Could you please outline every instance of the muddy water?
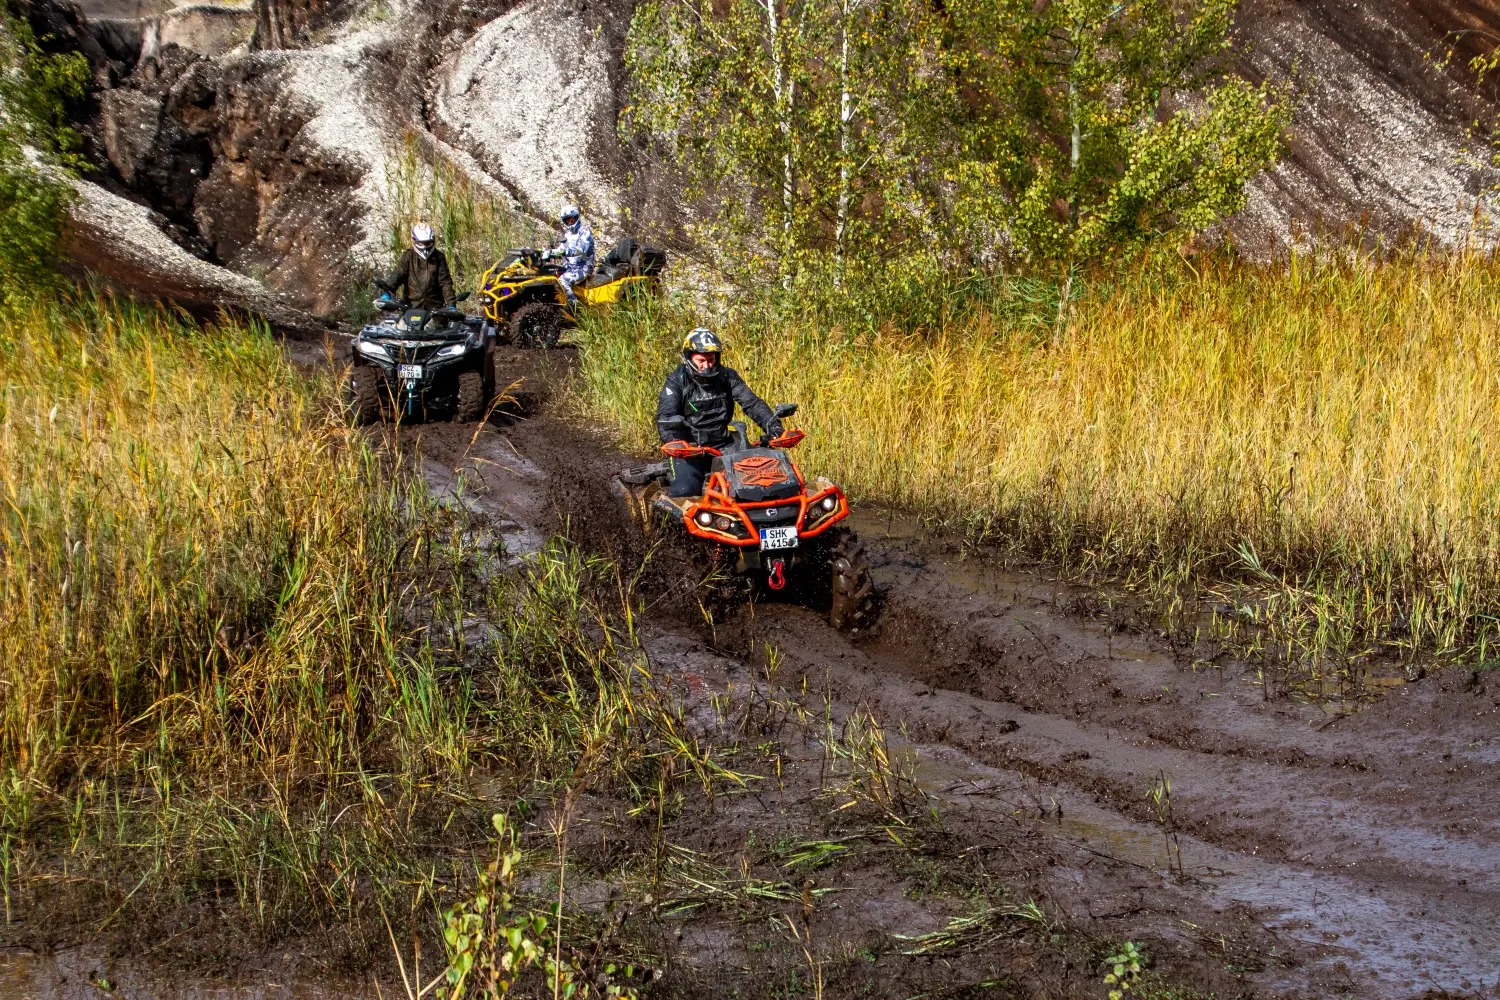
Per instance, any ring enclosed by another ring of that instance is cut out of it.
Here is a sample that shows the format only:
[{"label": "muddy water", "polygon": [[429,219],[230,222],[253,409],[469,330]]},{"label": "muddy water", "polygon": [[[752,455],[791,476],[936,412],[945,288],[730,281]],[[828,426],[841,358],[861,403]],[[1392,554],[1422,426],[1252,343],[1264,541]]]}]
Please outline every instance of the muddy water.
[{"label": "muddy water", "polygon": [[1037,787],[1017,772],[988,767],[946,747],[914,746],[919,758],[918,780],[938,800],[1008,816],[1027,805],[1039,805],[1053,815],[1037,821],[1062,837],[1156,874],[1164,884],[1175,884],[1203,894],[1220,909],[1239,904],[1254,908],[1267,928],[1289,943],[1301,943],[1313,958],[1307,966],[1260,977],[1264,988],[1308,996],[1310,979],[1333,983],[1347,975],[1354,996],[1411,997],[1433,988],[1480,996],[1500,985],[1500,944],[1492,918],[1497,900],[1493,891],[1479,907],[1468,893],[1432,896],[1427,885],[1376,884],[1366,879],[1310,869],[1225,849],[1186,834],[1169,839],[1163,826],[1139,822],[1096,804],[1092,798],[1060,785],[1047,787],[1043,802],[1036,802]]},{"label": "muddy water", "polygon": [[[1045,814],[1056,835],[1156,874],[1220,907],[1251,906],[1268,929],[1309,956],[1296,968],[1264,973],[1261,986],[1300,995],[1324,995],[1341,981],[1352,996],[1410,997],[1441,989],[1453,995],[1500,996],[1500,832],[1496,820],[1497,701],[1453,685],[1396,685],[1375,708],[1355,719],[1330,718],[1320,706],[1270,698],[1254,673],[1236,665],[1195,671],[1147,638],[1114,636],[1105,626],[1057,613],[1058,595],[1049,581],[933,554],[907,521],[866,515],[861,526],[889,602],[882,634],[851,647],[794,610],[761,608],[759,630],[845,698],[865,701],[924,740],[922,781],[940,797],[1004,816]],[[1172,848],[1144,800],[1145,790],[1162,777],[1171,782]]]}]

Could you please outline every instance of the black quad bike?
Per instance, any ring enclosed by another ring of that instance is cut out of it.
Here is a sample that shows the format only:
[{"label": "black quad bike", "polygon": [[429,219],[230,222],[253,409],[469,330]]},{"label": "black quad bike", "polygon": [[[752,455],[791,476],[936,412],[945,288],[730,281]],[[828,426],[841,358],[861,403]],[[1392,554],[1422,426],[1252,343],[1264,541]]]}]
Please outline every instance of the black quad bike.
[{"label": "black quad bike", "polygon": [[[865,628],[873,622],[877,598],[866,557],[855,533],[840,523],[850,515],[847,498],[836,484],[822,477],[806,480],[787,452],[805,437],[801,430],[787,431],[777,437],[751,442],[745,422],[737,421],[730,424],[731,441],[715,448],[684,441],[669,442],[661,447],[670,458],[713,456],[703,496],[673,498],[666,494],[672,475],[669,461],[623,470],[616,479],[636,518],[649,532],[661,523],[711,545],[712,561],[749,580],[753,588],[776,592],[789,591],[795,599],[829,613],[830,625],[839,630]],[[796,413],[796,403],[776,406],[776,417],[784,419]],[[670,421],[683,426],[682,417]]]},{"label": "black quad bike", "polygon": [[351,343],[352,365],[345,388],[346,399],[359,423],[371,423],[388,416],[398,419],[424,419],[444,413],[458,423],[481,419],[495,392],[494,367],[495,328],[483,316],[468,316],[457,308],[419,309],[385,294],[374,303],[386,314],[379,323],[365,326]]}]

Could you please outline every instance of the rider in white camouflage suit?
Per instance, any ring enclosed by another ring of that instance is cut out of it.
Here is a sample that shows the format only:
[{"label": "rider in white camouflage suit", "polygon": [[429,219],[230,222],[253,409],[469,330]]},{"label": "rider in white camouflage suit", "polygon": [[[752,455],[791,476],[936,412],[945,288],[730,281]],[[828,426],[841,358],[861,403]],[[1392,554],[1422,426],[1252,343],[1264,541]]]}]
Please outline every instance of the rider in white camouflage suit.
[{"label": "rider in white camouflage suit", "polygon": [[577,302],[574,286],[587,280],[595,271],[595,244],[592,230],[582,218],[579,209],[575,206],[570,205],[564,208],[560,216],[564,232],[562,247],[566,268],[559,279],[567,294],[570,306],[576,306]]}]

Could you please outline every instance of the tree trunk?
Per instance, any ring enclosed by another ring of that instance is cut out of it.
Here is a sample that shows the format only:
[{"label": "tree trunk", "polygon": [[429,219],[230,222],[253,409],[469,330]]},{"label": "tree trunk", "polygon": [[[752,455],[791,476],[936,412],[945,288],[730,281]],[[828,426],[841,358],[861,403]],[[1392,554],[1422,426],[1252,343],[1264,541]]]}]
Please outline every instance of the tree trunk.
[{"label": "tree trunk", "polygon": [[845,255],[845,242],[851,198],[851,177],[850,162],[851,128],[854,106],[849,77],[849,43],[848,20],[853,8],[852,0],[842,0],[840,30],[841,39],[840,66],[839,177],[835,234],[836,282],[841,284]]},{"label": "tree trunk", "polygon": [[782,231],[783,257],[789,253],[791,245],[795,184],[791,117],[795,99],[795,81],[791,79],[788,71],[781,32],[781,23],[777,6],[778,0],[763,0],[768,21],[769,46],[773,72],[773,89],[783,146],[782,165],[782,206],[783,214]]}]

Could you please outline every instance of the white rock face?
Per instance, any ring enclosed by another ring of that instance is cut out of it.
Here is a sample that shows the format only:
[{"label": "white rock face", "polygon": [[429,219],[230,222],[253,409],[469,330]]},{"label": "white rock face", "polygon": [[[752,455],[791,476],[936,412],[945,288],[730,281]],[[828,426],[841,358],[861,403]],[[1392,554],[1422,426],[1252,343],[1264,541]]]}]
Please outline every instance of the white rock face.
[{"label": "white rock face", "polygon": [[174,44],[207,57],[218,57],[249,43],[255,29],[255,11],[250,7],[215,4],[192,4],[175,8],[161,15],[153,26],[159,45]]},{"label": "white rock face", "polygon": [[313,115],[298,137],[320,148],[326,156],[346,162],[360,174],[360,183],[349,193],[365,210],[363,218],[364,239],[349,251],[354,259],[371,264],[384,264],[386,255],[382,203],[388,179],[387,158],[394,150],[400,129],[380,112],[381,102],[372,98],[381,81],[371,79],[372,51],[390,39],[399,19],[370,26],[326,44],[302,50],[284,50],[278,53],[288,70],[283,92],[286,99],[298,102]]},{"label": "white rock face", "polygon": [[[1256,255],[1265,255],[1350,226],[1391,234],[1418,227],[1445,245],[1456,246],[1472,240],[1489,245],[1495,238],[1487,218],[1493,207],[1483,145],[1477,145],[1462,126],[1440,119],[1392,82],[1402,78],[1386,71],[1379,56],[1357,50],[1332,37],[1301,8],[1284,4],[1261,31],[1248,61],[1257,72],[1280,80],[1295,79],[1301,91],[1291,131],[1291,155],[1274,169],[1251,182],[1247,207],[1231,224]],[[1361,13],[1374,26],[1363,29],[1372,36],[1389,38],[1393,47],[1417,45],[1369,5]]]},{"label": "white rock face", "polygon": [[535,213],[551,217],[566,203],[577,203],[596,221],[612,226],[619,220],[619,191],[593,157],[600,144],[614,142],[615,97],[609,69],[615,57],[603,32],[594,31],[575,0],[531,0],[485,26],[438,69],[433,108],[436,119],[451,132],[450,142],[472,154],[489,173],[507,180]]}]

